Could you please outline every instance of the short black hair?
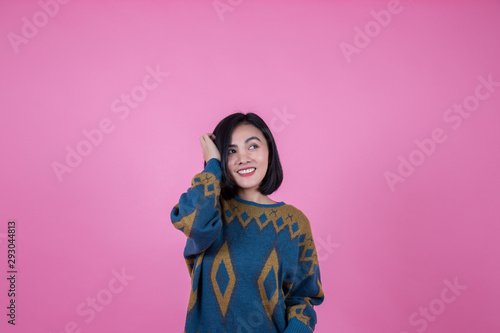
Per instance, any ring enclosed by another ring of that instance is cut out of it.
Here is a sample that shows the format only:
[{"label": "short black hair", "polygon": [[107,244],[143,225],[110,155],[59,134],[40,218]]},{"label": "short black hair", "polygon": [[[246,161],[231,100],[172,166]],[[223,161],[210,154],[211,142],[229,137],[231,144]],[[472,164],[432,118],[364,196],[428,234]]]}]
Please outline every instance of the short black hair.
[{"label": "short black hair", "polygon": [[[238,186],[230,179],[227,165],[229,145],[234,128],[242,124],[249,124],[254,126],[262,132],[267,142],[269,154],[268,161],[268,166],[266,174],[258,188],[259,192],[264,195],[268,195],[276,191],[283,181],[283,172],[276,144],[273,136],[269,128],[262,118],[253,112],[245,113],[238,112],[227,116],[218,123],[213,132],[215,136],[214,142],[220,152],[221,158],[221,167],[222,171],[221,182],[221,195],[226,201],[237,195]],[[206,166],[206,160],[203,165]]]}]

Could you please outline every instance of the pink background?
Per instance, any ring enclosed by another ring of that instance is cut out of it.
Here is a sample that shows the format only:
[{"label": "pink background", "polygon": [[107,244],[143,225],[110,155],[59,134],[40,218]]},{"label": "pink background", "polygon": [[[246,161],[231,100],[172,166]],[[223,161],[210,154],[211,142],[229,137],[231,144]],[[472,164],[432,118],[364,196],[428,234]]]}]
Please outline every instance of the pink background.
[{"label": "pink background", "polygon": [[[0,223],[0,327],[2,332],[182,332],[187,307],[190,279],[182,255],[186,237],[170,224],[170,211],[190,185],[191,178],[204,168],[198,136],[211,131],[223,117],[238,110],[258,112],[274,132],[285,174],[283,185],[270,198],[295,205],[310,218],[320,259],[325,302],[317,308],[319,333],[500,332],[499,244],[500,200],[500,86],[481,86],[480,76],[500,83],[500,2],[496,1],[278,1],[220,0],[226,11],[218,13],[210,1],[76,1],[55,5],[55,0],[0,2],[0,110],[1,180]],[[7,221],[17,221],[16,327],[7,324]],[[79,164],[58,177],[52,163],[66,164],[67,147],[86,152]],[[474,111],[452,114],[453,105],[464,103]],[[129,279],[120,284],[112,272],[124,272]],[[156,81],[148,75],[147,68],[163,72]],[[121,98],[132,93],[135,99],[128,108]],[[92,132],[103,121],[109,133]],[[83,131],[96,134],[90,147]],[[436,127],[442,142],[430,143]],[[391,187],[385,173],[400,177]],[[87,303],[97,298],[97,312]],[[351,54],[341,51],[350,46]]]}]

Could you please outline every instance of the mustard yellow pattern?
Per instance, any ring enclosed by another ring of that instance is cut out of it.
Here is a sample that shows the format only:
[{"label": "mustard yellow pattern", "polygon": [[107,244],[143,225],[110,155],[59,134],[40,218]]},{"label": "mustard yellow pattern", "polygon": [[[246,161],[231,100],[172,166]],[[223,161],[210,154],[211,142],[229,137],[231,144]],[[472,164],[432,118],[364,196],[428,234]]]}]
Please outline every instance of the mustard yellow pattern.
[{"label": "mustard yellow pattern", "polygon": [[[268,207],[264,209],[264,213],[262,207],[247,205],[241,203],[234,199],[226,201],[222,201],[222,210],[225,220],[228,224],[236,218],[241,224],[245,228],[252,222],[257,224],[261,232],[267,225],[272,225],[277,233],[288,227],[292,240],[300,234],[300,226],[301,220],[296,215],[297,209],[290,205],[285,205],[277,207]],[[243,211],[243,205],[245,210]]]},{"label": "mustard yellow pattern", "polygon": [[188,307],[188,312],[192,309],[195,304],[197,300],[198,288],[197,288],[200,278],[201,264],[203,260],[204,254],[204,252],[197,257],[193,268],[192,266],[192,269],[188,262],[188,269],[191,276],[191,285],[192,287],[190,293]]},{"label": "mustard yellow pattern", "polygon": [[[309,318],[303,314],[304,309],[306,308],[307,304],[301,304],[303,305],[298,305],[288,309],[288,321],[295,317],[297,319],[301,321],[305,324],[309,326]],[[309,301],[308,304],[310,304]]]},{"label": "mustard yellow pattern", "polygon": [[219,182],[216,177],[212,173],[204,172],[192,178],[191,185],[191,189],[201,184],[204,186],[204,196],[207,197],[212,196],[210,195],[215,194],[213,197],[214,201],[214,208],[218,203],[218,198],[220,194],[221,189],[220,188]]},{"label": "mustard yellow pattern", "polygon": [[[214,208],[218,203],[218,198],[220,194],[220,187],[219,182],[216,177],[212,173],[204,172],[197,175],[192,179],[191,184],[191,190],[198,186],[202,185],[204,188],[204,197],[208,197],[212,196]],[[178,222],[173,222],[174,227],[180,230],[188,237],[190,237],[192,226],[197,213],[199,209],[194,209],[194,211],[185,216]],[[174,208],[178,210],[179,208],[179,204],[176,204]]]},{"label": "mustard yellow pattern", "polygon": [[[275,308],[278,303],[279,297],[279,293],[280,289],[278,276],[279,268],[279,263],[277,254],[276,249],[273,249],[267,259],[263,269],[258,279],[258,286],[262,302],[270,319],[272,319],[272,315]],[[269,299],[267,295],[266,289],[271,290],[271,296]]]},{"label": "mustard yellow pattern", "polygon": [[311,261],[310,267],[306,275],[307,276],[314,274],[314,270],[315,266],[319,264],[319,259],[318,261],[317,253],[311,232],[306,233],[303,241],[299,243],[299,247],[303,245],[303,249],[301,253],[299,258],[299,262]]},{"label": "mustard yellow pattern", "polygon": [[[180,220],[181,221],[175,222],[173,223],[174,227],[183,231],[184,234],[188,237],[189,237],[191,232],[191,228],[193,224],[194,219],[196,215],[197,210],[195,209],[191,214],[187,215]],[[178,207],[178,204],[175,206]]]},{"label": "mustard yellow pattern", "polygon": [[223,317],[225,317],[228,306],[232,296],[236,281],[236,279],[232,263],[230,256],[227,242],[225,242],[220,249],[214,259],[211,269],[211,284],[216,296],[217,301]]}]

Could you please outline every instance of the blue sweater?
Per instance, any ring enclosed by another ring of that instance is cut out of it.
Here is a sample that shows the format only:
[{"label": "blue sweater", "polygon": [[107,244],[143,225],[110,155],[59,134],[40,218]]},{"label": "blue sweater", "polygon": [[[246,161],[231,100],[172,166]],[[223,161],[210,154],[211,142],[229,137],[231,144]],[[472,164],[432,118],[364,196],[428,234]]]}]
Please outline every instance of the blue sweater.
[{"label": "blue sweater", "polygon": [[184,333],[263,333],[267,332],[304,333],[313,332],[317,321],[314,306],[322,303],[324,299],[316,250],[308,218],[299,210],[291,205],[281,202],[274,204],[260,204],[242,199],[237,196],[229,200],[224,200],[220,193],[221,169],[219,160],[213,158],[208,161],[204,170],[193,177],[190,187],[171,211],[171,220],[174,226],[188,237],[184,250],[184,256],[191,279],[191,286]]}]

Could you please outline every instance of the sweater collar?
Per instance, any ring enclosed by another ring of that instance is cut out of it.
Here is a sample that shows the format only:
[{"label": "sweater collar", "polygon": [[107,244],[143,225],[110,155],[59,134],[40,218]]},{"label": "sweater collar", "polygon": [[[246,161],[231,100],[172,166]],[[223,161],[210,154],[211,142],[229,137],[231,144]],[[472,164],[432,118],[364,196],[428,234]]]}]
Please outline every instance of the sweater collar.
[{"label": "sweater collar", "polygon": [[281,206],[285,204],[283,201],[275,203],[276,204],[262,204],[246,200],[239,197],[235,195],[234,198],[236,201],[247,204],[259,207],[269,207],[269,208],[273,207],[277,207]]}]

